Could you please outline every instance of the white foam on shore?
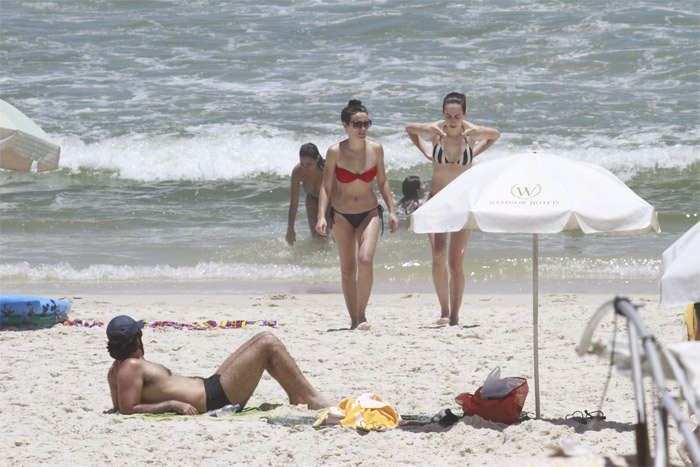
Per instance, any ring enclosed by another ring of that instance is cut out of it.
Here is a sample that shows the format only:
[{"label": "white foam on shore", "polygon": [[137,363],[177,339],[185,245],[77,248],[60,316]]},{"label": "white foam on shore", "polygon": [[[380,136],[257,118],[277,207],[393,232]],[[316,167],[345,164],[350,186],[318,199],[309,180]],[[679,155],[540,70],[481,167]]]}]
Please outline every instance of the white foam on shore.
[{"label": "white foam on shore", "polygon": [[[201,262],[193,266],[153,265],[126,265],[94,264],[82,267],[65,263],[35,265],[24,262],[0,264],[0,282],[34,284],[55,282],[91,284],[123,284],[133,282],[156,283],[239,281],[245,282],[266,281],[288,284],[336,284],[340,281],[338,265],[334,262],[328,266],[310,265],[299,265],[292,262],[281,261],[267,264],[251,263]],[[540,259],[539,275],[542,280],[591,281],[603,281],[656,280],[661,260],[657,258],[598,258],[552,257]],[[531,259],[516,259],[503,258],[486,261],[466,260],[465,273],[468,282],[482,282],[512,280],[530,280],[532,272]],[[374,265],[374,280],[377,285],[396,285],[403,284],[409,287],[430,282],[430,261],[414,261],[397,267],[387,264]]]}]

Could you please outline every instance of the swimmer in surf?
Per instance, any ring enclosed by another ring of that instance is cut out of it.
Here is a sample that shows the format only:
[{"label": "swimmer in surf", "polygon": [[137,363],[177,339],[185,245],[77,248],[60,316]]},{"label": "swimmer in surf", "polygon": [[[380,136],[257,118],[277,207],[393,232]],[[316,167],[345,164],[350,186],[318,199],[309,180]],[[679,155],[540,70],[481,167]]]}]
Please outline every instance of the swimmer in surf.
[{"label": "swimmer in surf", "polygon": [[[301,146],[299,154],[300,162],[296,164],[292,171],[287,233],[285,239],[290,246],[296,242],[295,222],[300,196],[300,184],[305,193],[305,205],[308,223],[313,238],[323,238],[315,229],[318,214],[319,194],[323,179],[325,161],[315,144],[309,142]],[[327,208],[326,213],[327,220],[330,212]]]}]

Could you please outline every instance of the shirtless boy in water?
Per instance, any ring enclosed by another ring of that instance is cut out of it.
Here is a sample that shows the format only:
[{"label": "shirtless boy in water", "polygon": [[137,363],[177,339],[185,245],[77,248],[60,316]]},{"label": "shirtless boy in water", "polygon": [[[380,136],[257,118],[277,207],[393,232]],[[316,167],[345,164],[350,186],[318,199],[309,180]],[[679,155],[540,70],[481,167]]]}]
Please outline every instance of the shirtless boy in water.
[{"label": "shirtless boy in water", "polygon": [[145,360],[141,326],[133,319],[123,314],[112,319],[107,328],[108,343],[107,348],[114,361],[108,373],[108,380],[114,409],[122,414],[175,412],[185,415],[192,415],[219,408],[229,404],[239,404],[244,407],[258,384],[265,369],[283,387],[293,405],[306,404],[309,409],[324,409],[338,404],[320,395],[305,378],[283,344],[269,331],[260,332],[237,349],[210,378],[185,377],[173,374],[165,367]]}]

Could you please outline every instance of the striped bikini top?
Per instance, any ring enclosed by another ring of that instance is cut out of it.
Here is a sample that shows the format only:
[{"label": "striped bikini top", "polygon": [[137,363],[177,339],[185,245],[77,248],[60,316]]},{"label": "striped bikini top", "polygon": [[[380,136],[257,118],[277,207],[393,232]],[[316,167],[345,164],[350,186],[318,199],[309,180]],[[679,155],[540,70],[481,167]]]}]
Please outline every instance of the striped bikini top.
[{"label": "striped bikini top", "polygon": [[336,166],[335,174],[338,181],[342,183],[349,183],[358,179],[364,182],[370,183],[375,178],[376,174],[376,166],[372,167],[363,173],[361,174],[356,174],[340,167]]},{"label": "striped bikini top", "polygon": [[463,165],[465,166],[471,164],[473,158],[473,154],[472,150],[467,141],[465,135],[465,141],[467,144],[465,149],[459,160],[453,162],[447,161],[447,160],[440,145],[440,139],[434,147],[432,152],[433,158],[438,164],[444,164],[453,163]]}]

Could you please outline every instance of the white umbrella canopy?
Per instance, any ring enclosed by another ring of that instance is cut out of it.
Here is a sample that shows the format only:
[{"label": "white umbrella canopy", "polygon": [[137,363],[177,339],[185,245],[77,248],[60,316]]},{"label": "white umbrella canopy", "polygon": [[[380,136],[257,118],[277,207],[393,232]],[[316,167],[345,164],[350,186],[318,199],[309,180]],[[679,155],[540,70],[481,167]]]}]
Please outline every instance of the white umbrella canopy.
[{"label": "white umbrella canopy", "polygon": [[700,302],[700,222],[698,222],[663,252],[660,274],[661,296],[662,304],[667,307]]},{"label": "white umbrella canopy", "polygon": [[631,235],[660,231],[655,208],[642,199],[613,174],[598,165],[571,160],[549,153],[533,151],[479,164],[464,173],[428,201],[411,215],[411,228],[417,233],[458,231],[464,228],[499,233],[556,233],[565,230],[581,229],[585,234],[601,232],[612,232]]},{"label": "white umbrella canopy", "polygon": [[37,172],[57,169],[60,155],[60,147],[31,119],[7,102],[0,100],[0,168],[21,171],[29,171],[33,161],[37,161]]},{"label": "white umbrella canopy", "polygon": [[410,229],[417,233],[434,233],[459,231],[464,228],[499,233],[533,233],[533,332],[536,416],[540,419],[538,342],[538,234],[580,229],[585,233],[612,232],[623,235],[636,235],[660,230],[655,209],[636,194],[612,173],[597,165],[571,160],[539,150],[539,145],[535,142],[533,151],[476,165],[457,178],[412,214]]}]

